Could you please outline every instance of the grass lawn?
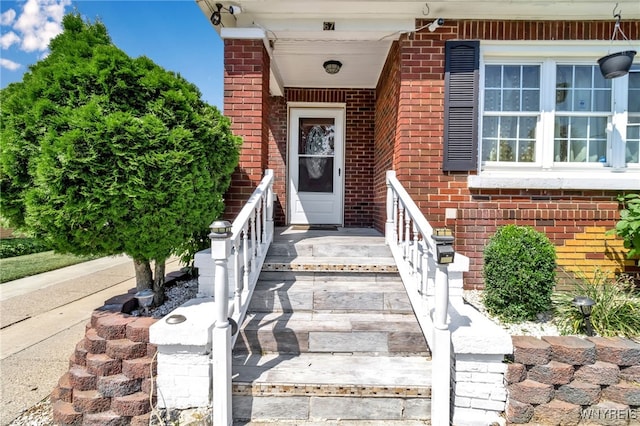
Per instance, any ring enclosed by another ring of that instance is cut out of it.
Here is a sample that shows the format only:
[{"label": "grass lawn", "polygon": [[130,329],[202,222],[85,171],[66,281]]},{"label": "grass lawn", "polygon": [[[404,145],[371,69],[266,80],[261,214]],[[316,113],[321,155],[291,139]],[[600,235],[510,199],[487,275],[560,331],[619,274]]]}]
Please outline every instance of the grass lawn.
[{"label": "grass lawn", "polygon": [[82,257],[66,254],[56,254],[52,251],[47,251],[38,253],[1,259],[0,260],[0,283],[2,283],[29,276],[53,270],[94,259],[94,257]]}]

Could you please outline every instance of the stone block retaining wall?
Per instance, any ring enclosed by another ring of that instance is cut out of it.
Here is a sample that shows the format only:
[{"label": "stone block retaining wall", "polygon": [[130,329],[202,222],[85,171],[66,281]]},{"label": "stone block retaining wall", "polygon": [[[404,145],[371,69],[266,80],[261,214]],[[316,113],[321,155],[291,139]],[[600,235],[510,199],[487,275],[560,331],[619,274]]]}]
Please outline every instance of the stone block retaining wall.
[{"label": "stone block retaining wall", "polygon": [[508,364],[505,379],[507,383],[508,395],[506,417],[510,424],[576,425],[640,425],[640,344],[624,338],[557,336],[537,338],[528,336],[514,336],[512,340],[514,348],[513,363]]},{"label": "stone block retaining wall", "polygon": [[150,399],[155,373],[155,364],[153,358],[157,348],[149,343],[149,327],[158,320],[148,317],[137,317],[105,309],[94,311],[87,327],[84,339],[78,343],[74,352],[71,356],[69,371],[61,377],[51,396],[54,423],[58,425],[101,425],[118,426],[122,425],[149,426],[152,401],[155,405],[155,396]]}]

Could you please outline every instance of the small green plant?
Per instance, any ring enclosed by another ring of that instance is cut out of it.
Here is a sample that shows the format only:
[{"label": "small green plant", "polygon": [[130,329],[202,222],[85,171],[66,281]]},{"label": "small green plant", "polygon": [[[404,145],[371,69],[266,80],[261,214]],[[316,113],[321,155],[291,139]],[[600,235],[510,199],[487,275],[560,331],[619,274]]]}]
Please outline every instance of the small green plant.
[{"label": "small green plant", "polygon": [[584,333],[585,329],[584,319],[578,308],[572,303],[575,296],[587,296],[595,301],[590,318],[594,331],[601,336],[615,336],[636,337],[640,336],[640,293],[635,288],[631,279],[627,275],[622,275],[616,278],[610,278],[602,271],[596,270],[592,278],[587,278],[583,272],[575,273],[578,280],[573,291],[553,294],[553,301],[556,319],[555,321],[561,333],[566,334],[577,334]]},{"label": "small green plant", "polygon": [[518,322],[535,319],[537,314],[551,310],[551,296],[555,282],[556,255],[554,247],[545,235],[528,226],[507,225],[501,228],[491,238],[484,251],[484,274],[485,284],[484,303],[488,312],[506,322]]},{"label": "small green plant", "polygon": [[617,200],[622,204],[623,208],[620,212],[620,219],[617,223],[614,230],[608,232],[613,233],[624,239],[624,247],[629,249],[628,256],[630,258],[640,257],[640,194],[632,194],[620,195]]},{"label": "small green plant", "polygon": [[198,234],[196,233],[177,248],[174,253],[175,255],[179,256],[180,262],[184,266],[183,270],[189,273],[192,277],[196,277],[197,270],[194,263],[196,253],[209,247],[210,247],[211,241],[208,235],[208,230],[207,230]]}]

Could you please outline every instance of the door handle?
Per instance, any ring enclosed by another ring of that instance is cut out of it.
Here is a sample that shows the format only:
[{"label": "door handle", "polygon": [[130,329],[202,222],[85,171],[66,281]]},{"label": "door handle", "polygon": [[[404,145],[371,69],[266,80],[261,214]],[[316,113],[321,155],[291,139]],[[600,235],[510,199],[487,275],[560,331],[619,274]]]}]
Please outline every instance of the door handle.
[{"label": "door handle", "polygon": [[341,168],[339,168],[338,171],[338,175],[340,178],[341,174]]}]

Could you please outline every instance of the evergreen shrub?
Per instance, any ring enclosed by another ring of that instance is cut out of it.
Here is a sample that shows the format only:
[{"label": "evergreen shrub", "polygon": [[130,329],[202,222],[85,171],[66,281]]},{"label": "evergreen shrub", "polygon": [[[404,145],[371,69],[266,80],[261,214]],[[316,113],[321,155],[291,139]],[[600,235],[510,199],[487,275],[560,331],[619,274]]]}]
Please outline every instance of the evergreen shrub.
[{"label": "evergreen shrub", "polygon": [[537,314],[549,311],[551,307],[551,297],[556,279],[556,257],[555,248],[545,235],[528,226],[507,225],[499,229],[490,239],[484,251],[484,276],[485,284],[484,303],[488,312],[506,322],[518,322],[536,319]]}]

